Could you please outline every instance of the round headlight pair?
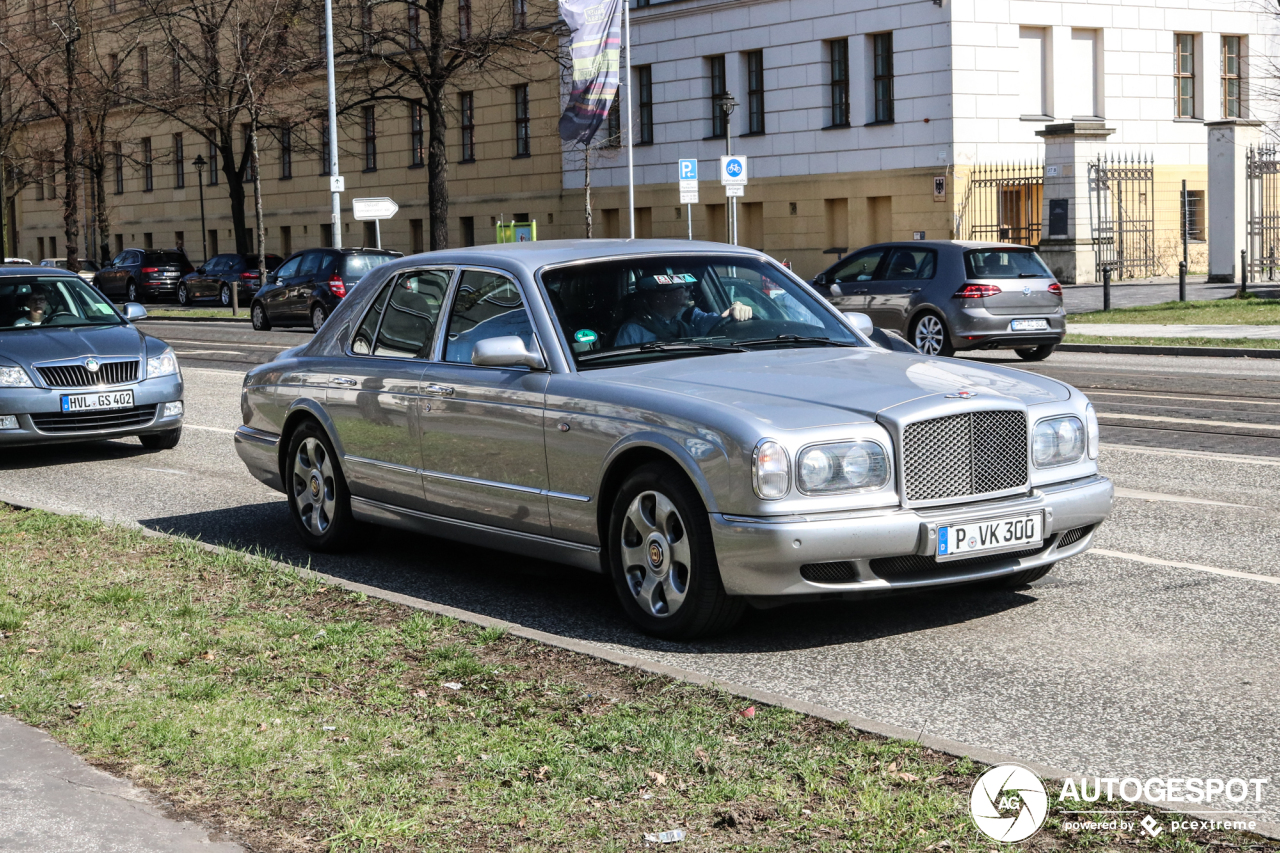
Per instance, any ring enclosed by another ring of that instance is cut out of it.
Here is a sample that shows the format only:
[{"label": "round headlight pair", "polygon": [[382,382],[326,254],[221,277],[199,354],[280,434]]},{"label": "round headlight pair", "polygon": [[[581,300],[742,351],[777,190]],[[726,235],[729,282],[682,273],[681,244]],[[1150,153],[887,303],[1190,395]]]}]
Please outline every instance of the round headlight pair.
[{"label": "round headlight pair", "polygon": [[810,447],[801,453],[798,460],[798,482],[800,490],[807,494],[830,494],[883,487],[888,480],[889,466],[885,450],[878,444],[868,440]]},{"label": "round headlight pair", "polygon": [[1035,425],[1033,436],[1033,463],[1038,468],[1046,468],[1057,467],[1077,462],[1086,454],[1087,440],[1084,424],[1077,417],[1060,417],[1041,421]]}]

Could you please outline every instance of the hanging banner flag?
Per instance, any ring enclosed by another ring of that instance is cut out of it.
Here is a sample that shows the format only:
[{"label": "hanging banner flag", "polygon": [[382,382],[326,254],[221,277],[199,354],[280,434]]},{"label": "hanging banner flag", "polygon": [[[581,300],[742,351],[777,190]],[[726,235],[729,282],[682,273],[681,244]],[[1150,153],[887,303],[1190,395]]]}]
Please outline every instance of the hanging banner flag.
[{"label": "hanging banner flag", "polygon": [[618,91],[621,44],[621,25],[624,0],[560,0],[559,8],[571,31],[572,87],[568,103],[559,123],[560,136],[564,141],[588,144],[605,118]]}]

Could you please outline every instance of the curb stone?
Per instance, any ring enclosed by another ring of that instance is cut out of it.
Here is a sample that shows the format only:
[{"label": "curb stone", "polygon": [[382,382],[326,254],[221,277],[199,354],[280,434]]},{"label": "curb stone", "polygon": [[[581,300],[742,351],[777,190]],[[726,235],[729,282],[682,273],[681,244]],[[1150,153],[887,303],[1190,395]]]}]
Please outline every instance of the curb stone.
[{"label": "curb stone", "polygon": [[1239,358],[1280,359],[1280,349],[1268,349],[1216,347],[1160,346],[1063,343],[1057,346],[1056,352],[1082,352],[1089,353],[1197,357]]}]

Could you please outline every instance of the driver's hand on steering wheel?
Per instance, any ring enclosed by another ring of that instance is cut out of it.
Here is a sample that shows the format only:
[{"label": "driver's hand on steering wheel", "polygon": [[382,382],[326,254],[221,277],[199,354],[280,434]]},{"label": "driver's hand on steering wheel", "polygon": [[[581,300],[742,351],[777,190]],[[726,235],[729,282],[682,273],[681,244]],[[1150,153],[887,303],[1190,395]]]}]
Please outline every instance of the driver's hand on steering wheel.
[{"label": "driver's hand on steering wheel", "polygon": [[731,318],[736,321],[741,322],[751,320],[753,316],[753,310],[751,307],[735,301],[721,316],[725,318]]}]

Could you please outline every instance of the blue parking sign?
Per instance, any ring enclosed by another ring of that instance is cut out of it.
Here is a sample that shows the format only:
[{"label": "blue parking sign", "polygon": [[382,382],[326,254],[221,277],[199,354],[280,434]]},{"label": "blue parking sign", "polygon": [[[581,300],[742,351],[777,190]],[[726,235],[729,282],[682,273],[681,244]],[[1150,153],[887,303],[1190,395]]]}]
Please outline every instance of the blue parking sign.
[{"label": "blue parking sign", "polygon": [[698,180],[698,165],[696,159],[681,159],[679,162],[679,180]]}]

